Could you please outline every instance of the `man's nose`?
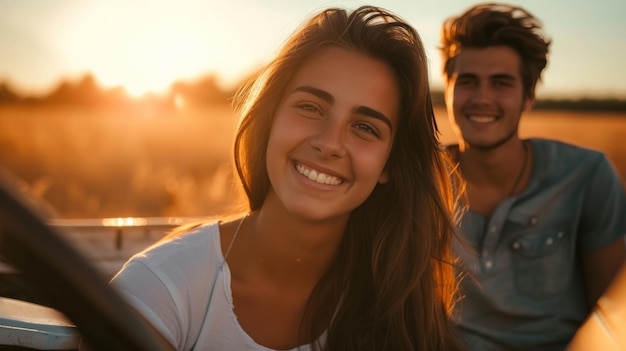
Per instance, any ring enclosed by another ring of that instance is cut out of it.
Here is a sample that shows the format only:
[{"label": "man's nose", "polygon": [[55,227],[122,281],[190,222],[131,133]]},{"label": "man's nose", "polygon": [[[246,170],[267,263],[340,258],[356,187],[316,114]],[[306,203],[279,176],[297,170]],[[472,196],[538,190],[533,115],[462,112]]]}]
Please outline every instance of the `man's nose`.
[{"label": "man's nose", "polygon": [[476,87],[473,92],[472,98],[473,102],[478,102],[476,103],[491,101],[493,98],[493,89],[487,84],[477,84]]}]

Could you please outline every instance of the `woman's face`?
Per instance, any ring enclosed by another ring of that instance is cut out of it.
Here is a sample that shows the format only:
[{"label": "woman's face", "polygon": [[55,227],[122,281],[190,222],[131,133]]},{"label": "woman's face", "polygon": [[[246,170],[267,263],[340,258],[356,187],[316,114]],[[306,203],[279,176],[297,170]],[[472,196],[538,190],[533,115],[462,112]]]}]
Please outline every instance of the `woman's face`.
[{"label": "woman's face", "polygon": [[370,195],[377,183],[385,183],[390,179],[385,165],[391,149],[399,118],[399,90],[392,69],[383,62],[349,50],[335,47],[330,47],[321,50],[307,60],[295,75],[286,90],[275,115],[267,147],[267,168],[271,186],[267,197],[276,198],[289,213],[316,221],[346,217]]}]

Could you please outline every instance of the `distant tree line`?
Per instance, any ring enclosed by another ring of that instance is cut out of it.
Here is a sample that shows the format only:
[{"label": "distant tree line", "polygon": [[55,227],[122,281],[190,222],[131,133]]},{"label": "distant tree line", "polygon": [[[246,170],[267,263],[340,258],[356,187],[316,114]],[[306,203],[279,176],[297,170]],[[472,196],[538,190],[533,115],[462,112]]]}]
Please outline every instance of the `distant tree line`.
[{"label": "distant tree line", "polygon": [[203,104],[223,104],[230,103],[230,99],[235,94],[235,90],[225,90],[220,87],[215,76],[210,75],[192,82],[179,81],[173,84],[165,94],[148,93],[138,98],[130,96],[123,87],[107,88],[102,87],[90,73],[75,81],[62,81],[48,93],[38,96],[19,93],[6,82],[0,82],[0,105],[12,104],[29,105],[76,105],[97,107],[142,104],[146,103],[166,105],[173,105],[176,98],[181,97],[188,103]]},{"label": "distant tree line", "polygon": [[[604,112],[622,112],[626,113],[626,99],[594,99],[585,98],[581,99],[538,99],[535,103],[533,107],[534,110],[558,110],[581,111],[589,112],[593,111]],[[445,106],[444,95],[442,91],[433,91],[431,94],[434,106]]]},{"label": "distant tree line", "polygon": [[[237,88],[226,90],[221,88],[215,76],[209,75],[192,82],[184,81],[175,82],[166,94],[161,95],[153,94],[148,94],[139,98],[133,98],[121,87],[107,89],[100,86],[92,75],[88,74],[76,81],[62,81],[47,94],[36,96],[21,94],[16,91],[6,82],[0,82],[0,105],[13,104],[30,105],[67,104],[89,106],[107,106],[132,105],[148,103],[166,106],[173,106],[177,98],[182,98],[189,103],[204,105],[229,104]],[[534,109],[551,110],[604,111],[611,112],[626,112],[626,99],[540,99],[535,104]],[[432,91],[433,104],[439,107],[444,106],[444,97],[442,91]]]}]

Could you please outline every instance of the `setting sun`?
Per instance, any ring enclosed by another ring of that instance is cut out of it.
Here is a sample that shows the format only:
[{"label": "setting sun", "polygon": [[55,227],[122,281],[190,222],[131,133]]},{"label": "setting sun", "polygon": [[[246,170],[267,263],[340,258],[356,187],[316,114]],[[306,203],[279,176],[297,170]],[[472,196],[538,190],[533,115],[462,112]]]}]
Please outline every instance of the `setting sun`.
[{"label": "setting sun", "polygon": [[143,37],[137,37],[128,52],[128,57],[124,66],[110,66],[96,67],[97,73],[104,84],[109,85],[122,84],[131,95],[138,96],[150,92],[161,92],[166,90],[174,81],[194,73],[189,71],[189,67],[198,67],[203,62],[197,62],[199,57],[204,57],[198,44],[193,42],[186,33],[169,31],[160,32],[144,33]]},{"label": "setting sun", "polygon": [[[220,30],[208,31],[197,26],[198,21],[190,21],[190,13],[165,2],[154,2],[147,6],[143,3],[129,2],[122,12],[119,6],[103,2],[86,4],[67,17],[58,34],[66,39],[59,42],[69,54],[67,60],[79,65],[89,62],[89,66],[84,66],[82,69],[93,73],[104,86],[122,86],[130,95],[139,96],[149,92],[160,93],[165,92],[176,80],[197,78],[199,71],[205,74],[214,73],[206,71],[212,67],[223,67],[230,62],[233,64],[231,71],[238,71],[237,60],[232,58],[241,55],[231,55],[237,51],[231,48],[227,49],[229,41]],[[205,12],[202,16],[214,23],[217,28],[221,27],[220,19],[210,18],[210,13]],[[229,69],[220,68],[220,75],[227,75]]]}]

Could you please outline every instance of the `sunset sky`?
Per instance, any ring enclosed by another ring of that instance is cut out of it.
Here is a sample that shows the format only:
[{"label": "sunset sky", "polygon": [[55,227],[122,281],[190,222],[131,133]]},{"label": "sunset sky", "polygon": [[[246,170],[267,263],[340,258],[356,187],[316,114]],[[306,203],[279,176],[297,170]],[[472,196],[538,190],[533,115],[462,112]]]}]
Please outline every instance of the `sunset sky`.
[{"label": "sunset sky", "polygon": [[[7,81],[17,90],[30,93],[43,93],[54,87],[61,78],[76,79],[90,71],[103,86],[123,86],[131,93],[140,94],[147,91],[164,92],[174,80],[190,80],[215,72],[225,85],[231,85],[258,65],[267,61],[291,32],[307,17],[321,8],[332,6],[355,8],[362,4],[373,4],[389,9],[409,21],[420,33],[428,52],[433,88],[441,87],[439,54],[437,50],[441,22],[448,16],[459,13],[476,2],[467,0],[376,0],[371,2],[331,0],[176,0],[0,0],[0,80]],[[519,0],[509,2],[522,5],[540,18],[553,41],[550,61],[538,96],[579,97],[605,97],[626,98],[626,0]]]}]

